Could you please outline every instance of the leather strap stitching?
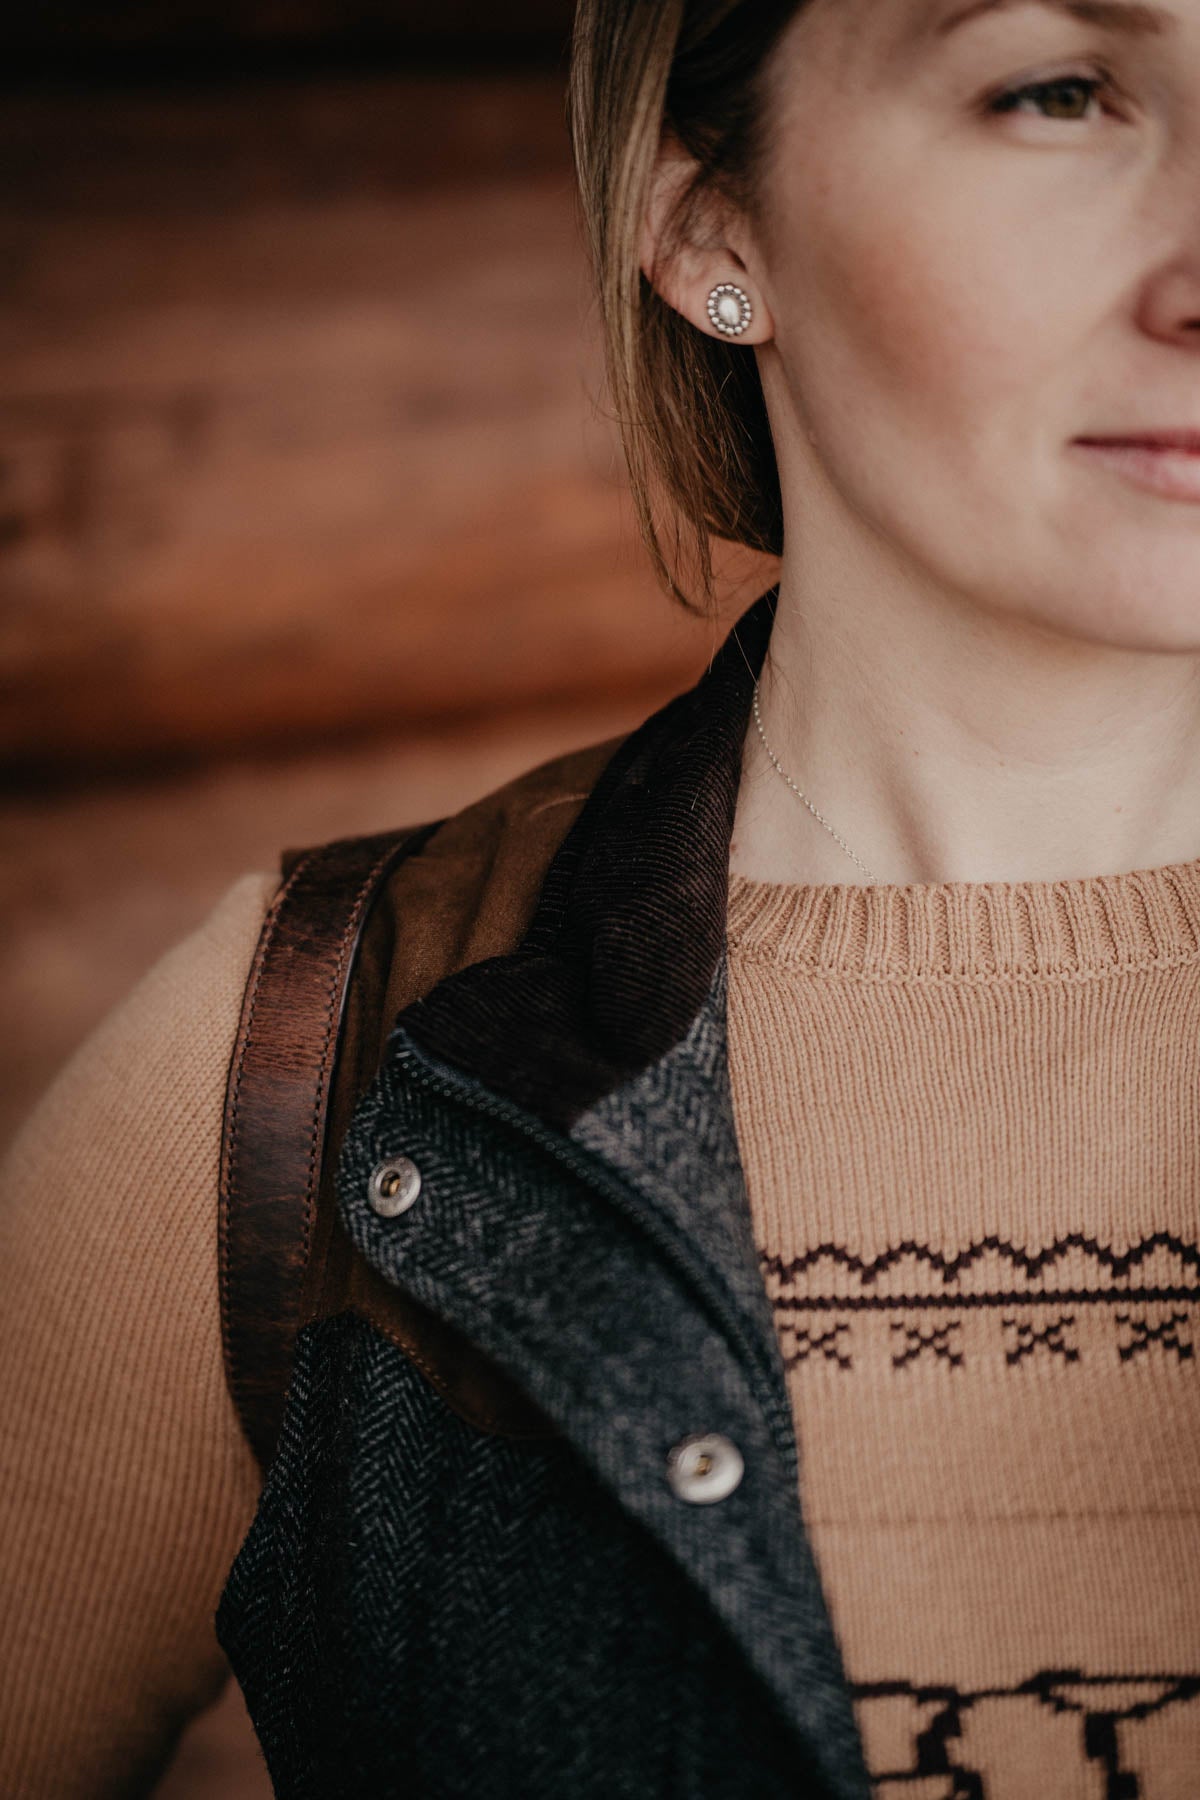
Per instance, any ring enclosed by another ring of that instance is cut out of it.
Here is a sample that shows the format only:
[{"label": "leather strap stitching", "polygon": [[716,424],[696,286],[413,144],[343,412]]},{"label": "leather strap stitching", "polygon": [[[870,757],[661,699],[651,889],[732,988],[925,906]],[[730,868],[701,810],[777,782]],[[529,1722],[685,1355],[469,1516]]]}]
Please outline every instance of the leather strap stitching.
[{"label": "leather strap stitching", "polygon": [[[295,863],[268,911],[256,949],[231,1066],[221,1150],[218,1271],[223,1353],[227,1382],[247,1436],[263,1468],[273,1453],[299,1317],[301,1283],[310,1253],[327,1111],[346,987],[366,910],[384,875],[403,855],[419,848],[441,821],[375,839],[346,840],[306,853]],[[258,1085],[260,1102],[269,1100],[274,1076],[272,1023],[282,1036],[279,1019],[265,1024],[259,1015],[266,992],[281,1006],[286,983],[307,968],[316,973],[330,953],[330,911],[340,923],[332,965],[322,976],[320,1054],[312,1062],[306,1040],[303,993],[291,1049],[298,1044],[302,1067],[291,1071],[299,1082],[311,1085],[306,1148],[293,1176],[287,1147],[260,1142],[266,1131],[259,1130],[252,1149],[246,1144],[243,1092],[252,1071]],[[372,861],[347,896],[338,890],[338,872],[373,850]],[[320,892],[320,876],[331,876],[331,896]],[[281,943],[290,925],[293,940]]]}]

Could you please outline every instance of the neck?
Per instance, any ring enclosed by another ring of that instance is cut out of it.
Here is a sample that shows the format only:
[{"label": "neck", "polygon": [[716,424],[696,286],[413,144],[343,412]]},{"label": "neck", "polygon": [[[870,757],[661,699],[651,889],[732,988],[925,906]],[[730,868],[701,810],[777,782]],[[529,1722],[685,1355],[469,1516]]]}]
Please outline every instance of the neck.
[{"label": "neck", "polygon": [[[770,746],[787,774],[880,882],[900,884],[1061,880],[1155,867],[1200,856],[1200,656],[1084,643],[1007,613],[927,597],[881,571],[825,578],[807,554],[802,578],[784,562],[776,620],[760,685],[760,714]],[[866,884],[868,877],[788,787],[769,760],[751,713],[729,866],[751,879],[791,883]]]}]

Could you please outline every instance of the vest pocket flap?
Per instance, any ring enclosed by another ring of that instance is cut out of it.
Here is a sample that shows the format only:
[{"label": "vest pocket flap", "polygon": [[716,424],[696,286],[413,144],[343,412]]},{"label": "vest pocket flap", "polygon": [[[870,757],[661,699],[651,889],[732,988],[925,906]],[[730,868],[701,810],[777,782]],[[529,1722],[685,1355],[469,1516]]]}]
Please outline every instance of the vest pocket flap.
[{"label": "vest pocket flap", "polygon": [[388,1282],[366,1259],[354,1254],[345,1293],[345,1304],[366,1318],[408,1357],[456,1414],[475,1429],[504,1437],[537,1439],[558,1436],[557,1427],[516,1382],[456,1327],[439,1317],[410,1294]]}]

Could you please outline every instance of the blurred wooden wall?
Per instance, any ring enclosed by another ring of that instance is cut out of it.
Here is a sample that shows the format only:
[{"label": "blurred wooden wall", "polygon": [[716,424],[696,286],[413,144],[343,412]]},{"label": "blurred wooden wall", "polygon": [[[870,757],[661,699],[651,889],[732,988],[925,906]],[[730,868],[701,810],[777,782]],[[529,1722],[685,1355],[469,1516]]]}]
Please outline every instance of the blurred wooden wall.
[{"label": "blurred wooden wall", "polygon": [[570,0],[509,0],[501,7],[488,0],[439,0],[436,5],[409,0],[183,0],[167,9],[153,0],[117,0],[99,9],[87,0],[50,0],[38,7],[11,12],[0,25],[0,41],[14,81],[77,70],[89,78],[152,68],[171,80],[193,73],[196,62],[222,73],[245,68],[249,56],[271,70],[295,66],[298,57],[311,59],[324,70],[349,60],[420,58],[425,64],[440,54],[460,69],[485,61],[561,62],[574,11]]},{"label": "blurred wooden wall", "polygon": [[0,248],[7,273],[0,330],[0,760],[16,771],[60,774],[357,732],[407,731],[436,719],[603,692],[664,690],[694,666],[704,634],[659,596],[632,544],[612,428],[599,410],[600,364],[566,153],[560,74],[512,71],[259,79],[180,93],[149,90],[10,96],[0,112]]}]

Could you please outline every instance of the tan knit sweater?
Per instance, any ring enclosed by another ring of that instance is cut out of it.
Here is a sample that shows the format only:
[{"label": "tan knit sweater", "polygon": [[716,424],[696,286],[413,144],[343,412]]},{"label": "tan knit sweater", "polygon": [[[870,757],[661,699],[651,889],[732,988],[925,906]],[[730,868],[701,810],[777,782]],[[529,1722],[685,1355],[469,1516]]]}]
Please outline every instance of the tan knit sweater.
[{"label": "tan knit sweater", "polygon": [[[730,1065],[755,1231],[787,1363],[802,1452],[802,1500],[852,1682],[877,1794],[910,1800],[1196,1799],[1200,1792],[1200,1385],[1195,1355],[1200,1197],[1200,863],[1079,882],[914,888],[779,887],[730,878]],[[0,1205],[0,1401],[0,1793],[8,1800],[99,1800],[139,1790],[224,1674],[211,1618],[229,1566],[253,1515],[260,1483],[222,1381],[215,1258],[218,1137],[224,1078],[246,972],[274,877],[246,876],[199,931],[157,966],[63,1071],[8,1156]]]},{"label": "tan knit sweater", "polygon": [[1197,1800],[1200,1792],[1200,1262],[1200,862],[1105,878],[1046,883],[788,887],[730,880],[730,1072],[756,1236],[784,1354],[801,1449],[803,1506],[853,1689],[870,1769],[880,1795],[1018,1800]]}]

